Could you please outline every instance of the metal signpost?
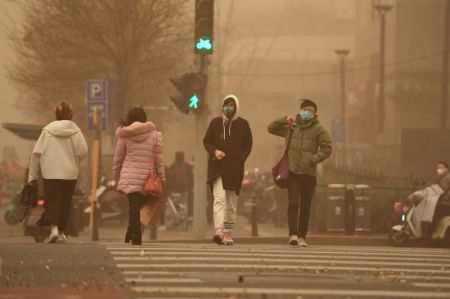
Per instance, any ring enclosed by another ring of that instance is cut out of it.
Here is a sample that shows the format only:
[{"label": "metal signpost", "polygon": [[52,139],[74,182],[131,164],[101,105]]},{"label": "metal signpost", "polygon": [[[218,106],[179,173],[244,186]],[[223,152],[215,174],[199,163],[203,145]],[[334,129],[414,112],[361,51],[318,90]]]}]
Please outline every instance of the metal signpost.
[{"label": "metal signpost", "polygon": [[107,129],[108,109],[108,84],[106,80],[88,80],[86,83],[86,87],[88,126],[89,131],[95,131],[91,149],[92,182],[91,189],[91,202],[90,227],[92,234],[92,240],[95,241],[99,240],[98,225],[98,221],[97,200],[96,196],[101,153],[101,131]]}]

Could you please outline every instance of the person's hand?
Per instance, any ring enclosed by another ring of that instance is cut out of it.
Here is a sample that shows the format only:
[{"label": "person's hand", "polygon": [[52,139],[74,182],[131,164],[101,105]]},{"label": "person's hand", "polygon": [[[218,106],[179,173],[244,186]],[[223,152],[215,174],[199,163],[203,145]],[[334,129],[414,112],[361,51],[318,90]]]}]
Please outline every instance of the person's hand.
[{"label": "person's hand", "polygon": [[288,116],[287,118],[287,122],[289,126],[290,126],[296,123],[296,116]]},{"label": "person's hand", "polygon": [[215,156],[218,160],[222,160],[225,156],[225,153],[223,151],[217,150],[215,152]]}]

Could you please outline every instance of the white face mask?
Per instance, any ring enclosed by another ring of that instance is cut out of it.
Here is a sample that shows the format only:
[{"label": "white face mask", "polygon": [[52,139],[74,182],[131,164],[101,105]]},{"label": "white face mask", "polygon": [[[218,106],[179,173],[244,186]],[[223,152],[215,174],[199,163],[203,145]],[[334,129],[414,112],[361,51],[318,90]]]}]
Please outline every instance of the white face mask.
[{"label": "white face mask", "polygon": [[438,168],[437,171],[436,170],[438,176],[440,176],[446,173],[447,171],[447,170],[442,168]]}]

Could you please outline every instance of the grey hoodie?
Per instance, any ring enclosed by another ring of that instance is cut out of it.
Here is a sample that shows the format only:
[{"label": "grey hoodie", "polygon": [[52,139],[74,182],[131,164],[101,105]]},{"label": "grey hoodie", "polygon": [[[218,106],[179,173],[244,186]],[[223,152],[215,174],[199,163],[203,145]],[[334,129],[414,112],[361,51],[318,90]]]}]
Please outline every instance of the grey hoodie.
[{"label": "grey hoodie", "polygon": [[78,178],[79,172],[79,163],[87,154],[87,145],[82,133],[78,126],[73,122],[69,120],[62,120],[58,121],[53,121],[44,128],[33,150],[30,162],[29,176],[28,181],[30,182],[37,179],[40,171],[44,179],[55,179],[74,180]]}]

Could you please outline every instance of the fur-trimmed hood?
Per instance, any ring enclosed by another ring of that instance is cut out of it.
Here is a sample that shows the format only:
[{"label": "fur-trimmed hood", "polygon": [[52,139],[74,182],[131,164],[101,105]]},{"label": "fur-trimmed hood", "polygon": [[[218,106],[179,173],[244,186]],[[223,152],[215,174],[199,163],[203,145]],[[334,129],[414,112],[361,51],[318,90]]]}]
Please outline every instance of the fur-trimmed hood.
[{"label": "fur-trimmed hood", "polygon": [[132,139],[134,141],[141,141],[147,138],[150,133],[156,130],[156,125],[150,121],[143,123],[139,122],[135,122],[128,126],[123,127],[119,127],[116,132],[116,136],[126,138]]}]

